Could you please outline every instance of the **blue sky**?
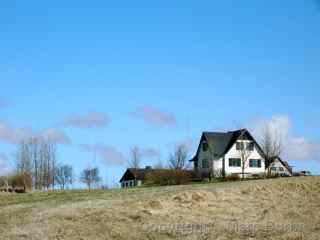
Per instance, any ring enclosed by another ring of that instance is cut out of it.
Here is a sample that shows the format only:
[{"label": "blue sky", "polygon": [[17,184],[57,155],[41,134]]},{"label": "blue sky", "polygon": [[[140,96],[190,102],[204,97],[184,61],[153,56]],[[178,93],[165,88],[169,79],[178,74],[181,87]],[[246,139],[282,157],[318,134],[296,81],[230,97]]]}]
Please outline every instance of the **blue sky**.
[{"label": "blue sky", "polygon": [[[320,3],[316,1],[157,1],[6,1],[0,3],[0,84],[0,155],[2,170],[12,161],[16,141],[27,132],[49,133],[61,142],[59,146],[59,160],[73,164],[78,172],[88,164],[99,165],[110,183],[118,180],[125,167],[124,160],[128,155],[130,147],[136,145],[145,150],[145,164],[157,162],[159,157],[164,161],[177,143],[188,143],[192,155],[202,131],[209,130],[233,129],[239,126],[257,130],[263,121],[277,126],[284,132],[287,149],[284,157],[299,169],[309,169],[316,173],[320,173],[319,95],[317,90],[320,89],[319,42]],[[92,149],[99,153],[94,161]]]}]

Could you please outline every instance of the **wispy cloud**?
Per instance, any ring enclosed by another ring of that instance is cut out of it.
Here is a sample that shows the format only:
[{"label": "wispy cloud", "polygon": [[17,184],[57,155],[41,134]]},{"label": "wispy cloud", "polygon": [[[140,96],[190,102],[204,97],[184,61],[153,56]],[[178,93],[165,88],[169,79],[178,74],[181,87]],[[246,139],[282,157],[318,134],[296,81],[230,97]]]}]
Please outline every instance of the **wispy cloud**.
[{"label": "wispy cloud", "polygon": [[141,156],[146,159],[159,159],[161,157],[161,153],[159,149],[153,148],[142,148],[141,151]]},{"label": "wispy cloud", "polygon": [[64,127],[84,128],[100,128],[105,127],[110,123],[110,119],[105,113],[99,112],[90,112],[85,115],[73,114],[68,116],[62,121],[61,125],[66,126]]},{"label": "wispy cloud", "polygon": [[257,139],[261,139],[263,135],[263,130],[267,125],[273,134],[277,134],[277,136],[281,138],[284,146],[284,157],[289,160],[315,160],[320,161],[320,142],[312,140],[302,136],[297,136],[294,131],[294,127],[292,121],[289,116],[285,115],[275,115],[270,118],[266,119],[262,118],[255,118],[249,121],[248,125],[250,130]]},{"label": "wispy cloud", "polygon": [[9,102],[5,99],[1,97],[0,98],[0,109],[8,106],[9,104]]},{"label": "wispy cloud", "polygon": [[173,127],[177,125],[177,121],[174,115],[154,108],[150,106],[139,106],[132,112],[130,114],[135,117],[143,119],[146,122],[150,124],[161,126],[168,126]]},{"label": "wispy cloud", "polygon": [[99,144],[83,144],[79,146],[82,151],[90,152],[94,154],[98,157],[99,157],[102,162],[107,165],[122,165],[126,163],[127,161],[126,157],[117,149],[115,147]]},{"label": "wispy cloud", "polygon": [[18,144],[22,142],[22,141],[31,137],[38,137],[46,139],[54,142],[60,144],[69,144],[71,143],[71,139],[63,132],[57,129],[55,129],[51,128],[38,131],[36,131],[31,128],[15,128],[4,122],[0,122],[0,140],[7,143],[12,144]]},{"label": "wispy cloud", "polygon": [[183,146],[186,150],[190,152],[192,151],[194,146],[194,141],[189,137],[185,137],[187,138],[184,138],[174,142],[168,143],[167,146],[169,149],[175,149],[180,146]]},{"label": "wispy cloud", "polygon": [[72,141],[71,140],[65,133],[60,130],[54,129],[55,128],[50,128],[48,129],[42,130],[38,135],[43,138],[56,143],[63,144],[68,145],[66,144],[71,144]]}]

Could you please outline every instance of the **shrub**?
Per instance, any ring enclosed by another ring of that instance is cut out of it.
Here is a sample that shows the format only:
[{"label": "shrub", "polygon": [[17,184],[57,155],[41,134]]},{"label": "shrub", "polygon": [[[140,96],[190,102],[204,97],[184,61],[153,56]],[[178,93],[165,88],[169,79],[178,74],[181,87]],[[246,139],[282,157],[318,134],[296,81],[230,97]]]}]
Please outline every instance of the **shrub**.
[{"label": "shrub", "polygon": [[32,178],[30,174],[26,173],[20,173],[18,174],[12,175],[8,177],[8,182],[9,186],[13,188],[14,189],[22,189],[26,190],[27,189],[31,189],[32,185]]},{"label": "shrub", "polygon": [[260,179],[265,178],[265,174],[264,173],[261,173],[257,174],[253,174],[250,176],[254,179]]},{"label": "shrub", "polygon": [[226,176],[225,180],[228,181],[236,181],[240,180],[240,178],[238,174],[231,174],[227,176]]},{"label": "shrub", "polygon": [[271,173],[267,175],[267,178],[276,178],[280,177],[279,173],[275,172],[271,172]]},{"label": "shrub", "polygon": [[164,169],[160,169],[158,170],[154,170],[148,173],[147,174],[145,178],[145,184],[148,185],[163,185],[161,186],[168,185],[178,185],[187,183],[191,181],[196,178],[196,174],[192,171],[180,170]]}]

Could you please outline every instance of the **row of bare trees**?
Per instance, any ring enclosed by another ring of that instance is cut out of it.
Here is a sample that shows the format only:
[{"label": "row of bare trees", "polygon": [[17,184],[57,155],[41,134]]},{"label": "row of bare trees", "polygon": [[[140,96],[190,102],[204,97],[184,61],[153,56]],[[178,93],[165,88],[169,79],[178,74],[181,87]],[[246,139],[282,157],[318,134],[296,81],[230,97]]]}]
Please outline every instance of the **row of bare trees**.
[{"label": "row of bare trees", "polygon": [[[22,176],[22,185],[26,186],[31,176],[31,187],[38,190],[44,190],[53,189],[57,187],[61,189],[70,188],[76,180],[75,174],[72,166],[67,164],[62,164],[57,161],[57,145],[51,141],[41,138],[30,138],[20,143],[17,150],[16,159],[15,174]],[[90,189],[97,186],[101,179],[99,175],[99,169],[96,167],[87,167],[80,173],[79,181],[85,184]]]},{"label": "row of bare trees", "polygon": [[[37,138],[30,138],[19,145],[16,158],[16,173],[25,176],[31,176],[33,188],[41,190],[46,189],[53,189],[56,187],[63,189],[67,188],[73,184],[75,180],[74,170],[72,166],[65,164],[60,164],[57,160],[57,148],[56,144],[45,139]],[[283,149],[280,137],[267,126],[264,128],[264,134],[260,140],[260,144],[264,153],[267,167],[269,166],[275,156],[280,156]],[[166,164],[164,164],[160,161],[154,168],[166,168],[178,170],[188,169],[188,158],[189,156],[187,147],[183,145],[178,145],[172,153],[170,154]],[[79,180],[83,183],[90,189],[96,186],[102,181],[97,167],[89,167],[82,170]],[[128,167],[137,169],[141,167],[142,155],[141,150],[136,146],[131,149]],[[240,154],[243,178],[244,176],[244,171],[251,153],[249,149],[244,145],[238,149]]]},{"label": "row of bare trees", "polygon": [[20,143],[16,156],[16,174],[20,174],[23,176],[31,176],[32,182],[32,188],[40,190],[54,188],[58,186],[63,189],[69,185],[73,184],[74,175],[72,166],[68,165],[63,165],[57,162],[57,148],[56,144],[48,140],[41,138],[30,138]]},{"label": "row of bare trees", "polygon": [[[16,152],[15,169],[14,174],[21,176],[22,185],[30,187],[30,181],[32,189],[45,190],[58,188],[63,189],[70,188],[76,180],[75,174],[72,166],[67,164],[62,164],[57,161],[57,145],[51,141],[41,138],[29,138],[19,144]],[[187,165],[188,152],[186,147],[182,145],[176,147],[175,151],[169,156],[167,168],[179,170],[185,169]],[[80,172],[79,181],[86,185],[89,190],[98,186],[101,182],[99,168],[95,167],[87,167]],[[138,147],[132,147],[130,154],[129,167],[134,168],[139,168],[141,163],[142,156],[141,151]],[[157,168],[164,168],[161,162],[159,162]]]}]

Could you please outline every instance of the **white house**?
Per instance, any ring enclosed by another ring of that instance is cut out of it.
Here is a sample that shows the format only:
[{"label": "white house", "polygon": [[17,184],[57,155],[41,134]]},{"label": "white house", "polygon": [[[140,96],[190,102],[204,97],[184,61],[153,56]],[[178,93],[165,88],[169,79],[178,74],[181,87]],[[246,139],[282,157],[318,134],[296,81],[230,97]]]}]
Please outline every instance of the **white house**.
[{"label": "white house", "polygon": [[[194,168],[201,173],[207,173],[212,172],[214,176],[225,176],[233,174],[242,174],[242,166],[244,162],[244,172],[245,176],[248,176],[256,174],[263,174],[266,170],[265,159],[263,151],[259,145],[247,129],[240,129],[240,130],[225,132],[203,132],[196,154],[193,159],[189,160],[194,163]],[[283,162],[279,163],[283,166]]]},{"label": "white house", "polygon": [[273,160],[272,161],[269,167],[270,168],[270,172],[273,174],[277,173],[278,174],[281,176],[291,176],[293,175],[292,168],[288,163],[289,162],[284,161],[279,157],[275,157],[271,159]]}]

